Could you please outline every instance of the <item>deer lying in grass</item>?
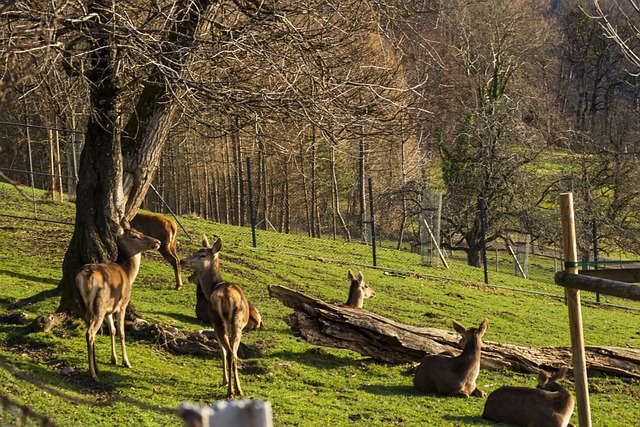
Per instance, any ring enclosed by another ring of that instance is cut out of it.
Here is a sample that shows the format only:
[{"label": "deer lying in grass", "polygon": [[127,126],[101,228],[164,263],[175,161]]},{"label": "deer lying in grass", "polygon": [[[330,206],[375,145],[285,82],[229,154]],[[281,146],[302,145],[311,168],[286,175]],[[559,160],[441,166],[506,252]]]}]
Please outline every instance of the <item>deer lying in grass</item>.
[{"label": "deer lying in grass", "polygon": [[223,384],[228,386],[227,396],[232,397],[236,392],[240,397],[243,393],[240,385],[237,367],[237,353],[240,343],[243,329],[249,323],[249,305],[240,286],[232,283],[224,282],[221,277],[218,252],[222,249],[222,241],[220,237],[211,248],[207,238],[203,233],[202,243],[204,247],[181,261],[182,265],[192,268],[195,272],[192,278],[199,286],[209,302],[208,313],[209,320],[214,329],[220,348],[223,364]]},{"label": "deer lying in grass", "polygon": [[249,319],[247,324],[243,330],[249,331],[264,328],[265,326],[261,316],[254,304],[248,301],[249,311]]},{"label": "deer lying in grass", "polygon": [[368,285],[364,280],[362,272],[359,272],[357,279],[349,268],[348,273],[348,277],[351,282],[347,302],[342,306],[347,307],[363,309],[364,299],[376,297],[375,291],[371,288]]},{"label": "deer lying in grass", "polygon": [[111,338],[111,362],[117,365],[117,358],[115,348],[115,331],[113,319],[113,314],[118,313],[117,321],[122,350],[123,363],[127,368],[131,367],[126,351],[124,325],[125,312],[131,296],[131,287],[139,271],[141,252],[159,248],[160,242],[156,239],[145,235],[130,227],[127,221],[123,219],[121,234],[117,235],[118,259],[114,262],[88,264],[84,265],[75,277],[75,284],[81,297],[83,316],[87,326],[86,336],[90,374],[93,381],[98,381],[95,353],[95,341],[96,335],[103,323],[105,316],[107,317]]},{"label": "deer lying in grass", "polygon": [[462,353],[455,357],[448,353],[443,353],[436,355],[429,355],[424,357],[415,371],[414,387],[424,392],[453,396],[467,397],[472,396],[482,397],[486,394],[476,386],[476,380],[479,373],[482,342],[482,338],[488,327],[488,322],[486,318],[478,328],[467,328],[453,320],[453,326],[462,336],[460,343],[463,347]]},{"label": "deer lying in grass", "polygon": [[131,226],[142,233],[160,240],[160,245],[159,252],[163,257],[172,267],[174,271],[175,281],[177,290],[181,290],[183,285],[180,273],[180,261],[177,252],[177,224],[172,220],[163,216],[138,212],[134,218],[130,222]]},{"label": "deer lying in grass", "polygon": [[502,422],[524,427],[574,427],[569,422],[573,412],[574,404],[573,394],[557,383],[565,379],[568,369],[563,367],[550,377],[546,372],[540,372],[538,378],[538,384],[536,388],[509,386],[503,386],[490,393],[485,404],[482,417],[491,421]]}]

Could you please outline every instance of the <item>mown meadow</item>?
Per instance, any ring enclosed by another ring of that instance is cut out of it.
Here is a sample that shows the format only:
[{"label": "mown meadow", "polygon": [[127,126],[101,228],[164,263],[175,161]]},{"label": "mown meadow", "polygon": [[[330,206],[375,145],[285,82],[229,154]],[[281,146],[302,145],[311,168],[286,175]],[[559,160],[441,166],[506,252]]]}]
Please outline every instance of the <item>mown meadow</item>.
[{"label": "mown meadow", "polygon": [[[412,364],[389,365],[376,362],[351,351],[313,346],[296,337],[283,319],[292,311],[268,295],[268,284],[282,285],[331,303],[344,303],[348,289],[347,270],[361,271],[378,296],[365,302],[365,308],[404,323],[450,330],[453,318],[468,326],[476,326],[486,317],[490,324],[484,340],[526,346],[566,346],[570,344],[567,310],[562,298],[562,290],[553,283],[553,263],[548,257],[531,257],[532,280],[514,277],[505,267],[489,273],[491,286],[483,285],[483,270],[467,267],[461,259],[449,259],[450,269],[420,265],[419,255],[379,247],[377,254],[378,269],[371,266],[371,248],[363,244],[257,231],[258,249],[251,246],[251,230],[187,216],[179,218],[189,235],[180,229],[178,250],[183,257],[198,249],[202,233],[225,240],[220,259],[224,279],[239,283],[261,312],[267,328],[243,334],[243,342],[252,349],[252,356],[240,361],[240,375],[246,398],[270,400],[275,426],[494,426],[480,417],[485,398],[460,399],[423,394],[412,388]],[[32,332],[28,323],[0,321],[0,394],[52,420],[57,426],[181,426],[174,410],[183,403],[207,404],[224,398],[226,389],[222,387],[220,358],[178,354],[153,341],[127,336],[127,348],[133,369],[109,365],[109,336],[100,334],[96,347],[101,381],[93,384],[88,376],[84,324],[80,320],[56,326],[50,333]],[[55,290],[61,275],[61,263],[72,232],[73,203],[32,203],[10,186],[0,184],[0,319],[24,312],[29,320],[56,310],[58,299]],[[145,253],[131,301],[147,321],[187,333],[209,327],[195,318],[195,289],[183,271],[184,290],[175,291],[172,270],[158,253]],[[586,303],[582,309],[586,344],[640,348],[640,304],[603,297],[608,304],[628,306],[632,309]],[[589,373],[593,426],[631,426],[640,419],[640,381]],[[535,386],[536,376],[510,372],[481,370],[477,385],[488,393],[504,384]],[[0,414],[1,424],[16,422],[6,410]],[[33,221],[33,216],[57,222]]]}]

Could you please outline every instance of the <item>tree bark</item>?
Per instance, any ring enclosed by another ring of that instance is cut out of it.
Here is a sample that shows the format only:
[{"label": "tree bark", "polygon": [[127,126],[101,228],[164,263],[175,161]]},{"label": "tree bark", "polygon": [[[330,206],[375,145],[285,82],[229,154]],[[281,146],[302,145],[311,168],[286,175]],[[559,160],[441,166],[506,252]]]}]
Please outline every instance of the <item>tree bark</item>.
[{"label": "tree bark", "polygon": [[[90,100],[95,112],[89,118],[84,148],[81,155],[77,191],[75,229],[63,261],[63,274],[59,287],[61,298],[58,312],[72,312],[77,308],[74,281],[75,275],[83,264],[115,260],[117,256],[115,237],[119,229],[119,223],[124,214],[124,200],[122,192],[122,159],[120,143],[121,123],[121,112],[118,103],[118,88],[116,82],[115,59],[117,55],[112,46],[111,35],[97,32],[95,38],[91,39],[92,47],[92,61],[93,67],[87,75],[93,87]],[[90,12],[98,14],[101,22],[111,22],[110,7],[95,1]]]},{"label": "tree bark", "polygon": [[[165,76],[157,69],[151,76],[138,99],[134,111],[125,128],[122,143],[125,176],[124,191],[126,199],[126,213],[128,220],[134,217],[147,192],[159,163],[160,155],[167,139],[178,107]],[[207,31],[202,22],[206,22],[206,11],[212,0],[199,0],[187,4],[176,15],[174,30],[166,47],[174,51],[163,52],[165,65],[175,71],[177,75],[182,75],[189,65],[189,56],[180,52],[186,48],[190,48],[194,41],[197,30]]]},{"label": "tree bark", "polygon": [[[424,356],[449,351],[455,353],[460,353],[459,334],[434,328],[417,327],[400,323],[363,309],[345,308],[320,301],[281,286],[270,285],[268,289],[270,295],[296,311],[285,318],[288,325],[305,340],[311,344],[352,350],[380,362],[393,364],[419,362]],[[548,347],[538,348],[518,346],[485,341],[482,350],[482,367],[489,369],[508,368],[519,372],[536,373],[541,369],[557,369],[564,366],[569,366],[571,359],[571,347]],[[640,378],[640,350],[635,349],[611,347],[587,347],[586,352],[589,369],[634,378]]]},{"label": "tree bark", "polygon": [[[158,71],[152,73],[149,84],[145,86],[139,97],[133,113],[123,133],[122,114],[118,98],[119,89],[116,62],[118,57],[113,40],[116,35],[108,31],[94,31],[90,40],[92,44],[92,67],[87,74],[91,84],[90,99],[94,112],[90,117],[83,151],[81,155],[76,204],[76,227],[63,262],[63,275],[59,287],[61,299],[58,311],[70,311],[76,309],[74,276],[83,263],[115,260],[117,253],[115,238],[121,217],[132,218],[143,201],[158,165],[161,153],[177,108],[167,88],[168,83]],[[183,47],[189,47],[210,0],[200,0],[195,7],[187,7],[175,16],[178,23],[170,41]],[[91,2],[90,12],[97,16],[95,27],[104,29],[112,19],[112,1]],[[176,60],[170,65],[188,66],[187,58]],[[185,70],[179,69],[176,73],[180,74]],[[125,180],[123,170],[127,172]]]}]

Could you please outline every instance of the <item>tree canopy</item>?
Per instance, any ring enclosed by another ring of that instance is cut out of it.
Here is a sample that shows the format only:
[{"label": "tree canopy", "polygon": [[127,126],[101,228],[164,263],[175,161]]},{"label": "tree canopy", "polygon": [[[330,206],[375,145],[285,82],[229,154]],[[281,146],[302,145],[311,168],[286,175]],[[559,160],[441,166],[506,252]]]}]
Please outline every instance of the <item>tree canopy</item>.
[{"label": "tree canopy", "polygon": [[[613,2],[607,12],[599,2],[469,1],[325,1],[291,2],[239,0],[212,1],[12,1],[0,8],[0,56],[2,60],[2,120],[73,130],[84,142],[78,170],[76,229],[63,265],[63,309],[71,308],[70,279],[81,264],[115,257],[114,235],[121,217],[132,218],[140,206],[158,201],[152,188],[178,213],[194,213],[220,222],[247,224],[246,161],[251,161],[256,215],[264,227],[282,231],[367,240],[369,202],[364,182],[372,178],[378,233],[387,240],[417,239],[427,192],[443,192],[442,233],[450,244],[468,250],[468,263],[479,265],[482,236],[478,219],[478,199],[487,204],[487,240],[509,239],[510,233],[522,233],[542,244],[559,244],[555,198],[561,191],[577,192],[577,214],[584,230],[594,218],[603,226],[603,245],[638,251],[637,112],[638,87],[631,46],[619,46],[635,26],[615,26],[627,17]],[[24,158],[19,135],[7,130],[0,151],[3,166]],[[588,256],[590,237],[585,231],[579,243],[583,256]],[[3,171],[5,178],[20,181],[24,177]],[[626,32],[615,38],[614,27]],[[67,137],[65,148],[77,143]]]}]

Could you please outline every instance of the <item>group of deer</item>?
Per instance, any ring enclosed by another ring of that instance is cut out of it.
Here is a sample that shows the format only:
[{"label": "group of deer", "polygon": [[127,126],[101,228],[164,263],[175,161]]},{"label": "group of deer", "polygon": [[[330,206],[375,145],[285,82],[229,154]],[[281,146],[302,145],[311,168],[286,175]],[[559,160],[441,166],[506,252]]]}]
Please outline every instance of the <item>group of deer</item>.
[{"label": "group of deer", "polygon": [[[574,426],[568,422],[573,414],[574,398],[570,391],[558,384],[566,378],[567,368],[562,368],[551,376],[543,371],[539,372],[537,388],[510,386],[503,386],[490,393],[485,404],[482,417],[495,422],[502,422],[525,427],[563,427]],[[434,355],[425,356],[415,370],[414,387],[424,392],[450,396],[467,397],[471,396],[484,397],[486,393],[477,387],[476,382],[480,370],[482,339],[488,327],[486,318],[477,328],[466,328],[458,322],[453,321],[454,329],[462,335],[460,343],[463,350],[457,357],[449,351]],[[357,279],[349,269],[348,276],[352,282],[346,307],[363,308],[363,299],[375,296],[375,292],[365,283],[361,271]]]},{"label": "group of deer", "polygon": [[[525,427],[561,427],[574,426],[568,422],[573,414],[574,398],[570,391],[558,384],[566,378],[567,368],[562,368],[551,376],[540,370],[537,388],[510,386],[503,386],[490,393],[485,403],[482,417],[491,421],[502,422]],[[415,370],[414,387],[424,392],[452,396],[466,397],[471,396],[484,397],[486,393],[477,387],[476,382],[479,373],[481,356],[482,338],[489,326],[486,319],[476,328],[467,328],[453,320],[454,329],[462,335],[460,343],[463,349],[461,354],[455,356],[450,352],[425,356]]]},{"label": "group of deer", "polygon": [[218,252],[222,249],[222,240],[218,239],[211,247],[205,234],[202,239],[202,248],[180,262],[176,250],[176,226],[173,221],[157,215],[139,214],[130,223],[123,219],[116,241],[118,249],[118,259],[113,262],[85,264],[75,276],[75,281],[87,330],[86,336],[90,374],[93,380],[98,381],[95,353],[95,341],[96,335],[106,316],[111,336],[111,363],[117,364],[115,345],[115,331],[113,315],[117,314],[118,331],[120,338],[124,366],[131,367],[126,351],[124,327],[125,312],[131,296],[131,286],[137,276],[142,252],[157,249],[174,268],[177,289],[182,289],[179,265],[193,269],[194,273],[189,279],[196,284],[199,292],[209,303],[197,308],[199,318],[204,315],[213,327],[219,344],[223,363],[223,384],[228,386],[227,393],[229,397],[243,394],[238,375],[237,356],[243,329],[255,329],[263,326],[260,315],[253,305],[249,303],[239,285],[223,281],[221,277]]},{"label": "group of deer", "polygon": [[[564,427],[573,426],[569,421],[573,413],[574,401],[572,393],[558,383],[567,376],[568,368],[562,368],[551,376],[542,370],[538,375],[538,384],[536,388],[526,387],[503,386],[490,393],[485,404],[482,417],[491,421],[502,422],[525,427]],[[486,319],[476,328],[467,328],[454,320],[452,327],[462,335],[460,342],[463,351],[457,356],[448,351],[439,354],[425,356],[416,368],[413,383],[414,387],[423,392],[452,396],[467,397],[471,396],[484,397],[486,393],[477,387],[476,381],[480,372],[480,358],[482,350],[482,338],[490,325]],[[348,275],[351,282],[348,301],[343,307],[362,308],[364,299],[373,297],[377,294],[365,283],[361,271],[356,278],[350,270]]]},{"label": "group of deer", "polygon": [[[195,271],[189,279],[196,284],[200,302],[196,310],[199,317],[209,320],[214,329],[220,348],[223,364],[223,384],[227,385],[227,396],[243,395],[239,380],[237,354],[243,330],[262,327],[262,319],[253,305],[249,303],[239,285],[221,280],[219,254],[223,244],[220,238],[211,246],[206,236],[202,236],[202,248],[179,262],[175,247],[176,226],[173,221],[156,215],[138,214],[130,225],[125,219],[121,224],[121,231],[117,237],[118,257],[115,262],[85,264],[76,275],[76,286],[79,293],[87,329],[86,336],[90,376],[98,381],[94,347],[96,334],[107,316],[111,339],[111,362],[116,365],[114,314],[119,315],[117,320],[124,366],[131,367],[126,353],[124,327],[125,312],[131,296],[131,286],[139,271],[141,252],[157,248],[174,269],[177,289],[182,287],[179,266],[186,266]],[[528,427],[544,426],[551,427],[567,427],[573,411],[574,401],[572,394],[558,383],[566,377],[567,369],[561,369],[551,377],[541,371],[537,388],[506,386],[500,387],[488,396],[482,416],[486,419]],[[471,396],[484,397],[485,393],[476,386],[480,366],[482,339],[489,325],[486,319],[476,328],[466,328],[455,320],[452,325],[462,336],[460,343],[464,350],[457,356],[449,352],[424,357],[415,370],[414,387],[425,392],[451,396]],[[350,269],[347,274],[351,284],[347,301],[343,306],[358,309],[363,308],[364,299],[374,297],[375,293],[365,282],[361,271],[356,278]]]}]

